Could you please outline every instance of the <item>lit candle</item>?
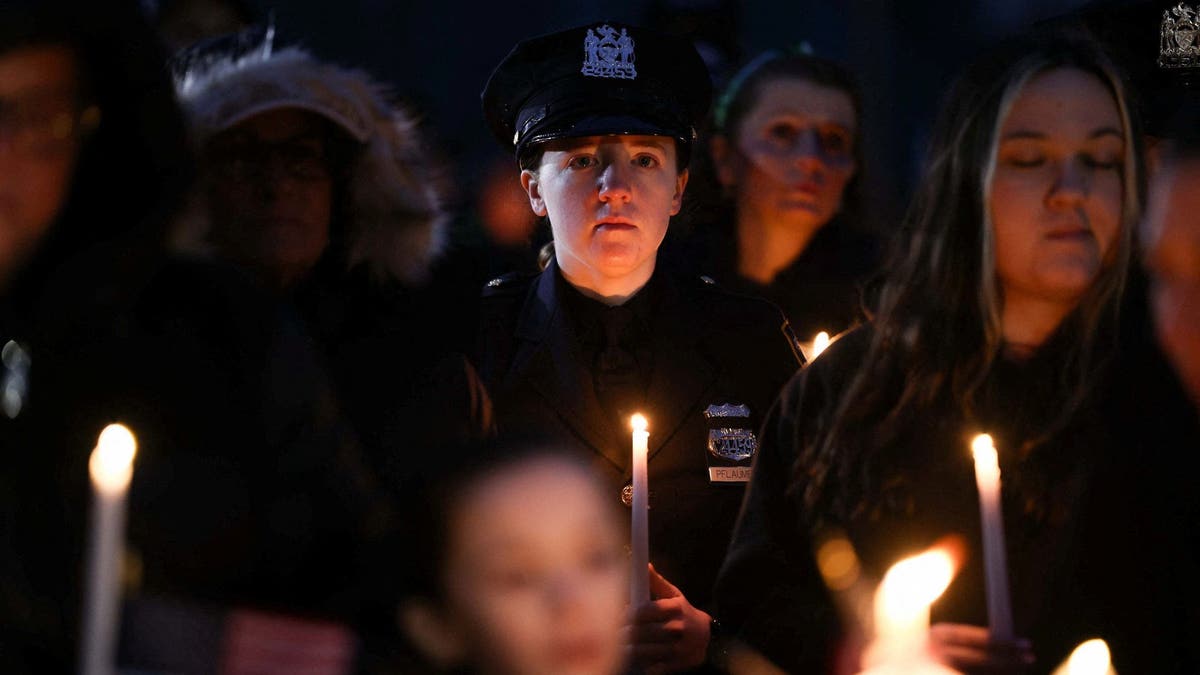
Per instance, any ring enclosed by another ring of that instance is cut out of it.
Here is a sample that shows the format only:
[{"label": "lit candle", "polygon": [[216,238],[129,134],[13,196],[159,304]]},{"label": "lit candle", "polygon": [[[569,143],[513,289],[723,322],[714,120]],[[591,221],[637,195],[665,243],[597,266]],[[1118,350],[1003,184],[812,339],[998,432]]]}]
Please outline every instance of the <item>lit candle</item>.
[{"label": "lit candle", "polygon": [[1085,641],[1076,647],[1066,661],[1053,671],[1051,675],[1112,675],[1111,656],[1109,648],[1104,640],[1097,638]]},{"label": "lit candle", "polygon": [[975,437],[972,443],[976,478],[980,503],[981,525],[988,616],[991,640],[1012,640],[1013,632],[1008,586],[1006,554],[1001,505],[1001,484],[997,452],[989,435],[982,434]]},{"label": "lit candle", "polygon": [[115,659],[119,620],[120,586],[127,491],[132,477],[133,461],[137,447],[136,440],[128,428],[117,423],[104,428],[89,459],[89,469],[93,495],[85,593],[83,604],[82,641],[80,655],[80,672],[84,675],[112,675],[116,669]]},{"label": "lit candle", "polygon": [[930,625],[930,606],[946,589],[956,573],[957,563],[948,551],[940,548],[933,548],[923,553],[897,562],[886,573],[875,594],[874,615],[874,637],[865,659],[872,668],[871,672],[886,672],[898,669],[916,668],[911,672],[926,672],[924,665],[932,661],[928,651],[928,633]]},{"label": "lit candle", "polygon": [[650,601],[649,585],[648,520],[648,479],[647,472],[648,441],[647,420],[640,414],[635,414],[631,419],[632,431],[632,494],[631,505],[632,509],[631,534],[632,568],[630,601],[632,607],[638,607]]},{"label": "lit candle", "polygon": [[830,344],[830,337],[828,333],[824,331],[821,331],[814,337],[811,350],[812,354],[810,360],[817,358]]}]

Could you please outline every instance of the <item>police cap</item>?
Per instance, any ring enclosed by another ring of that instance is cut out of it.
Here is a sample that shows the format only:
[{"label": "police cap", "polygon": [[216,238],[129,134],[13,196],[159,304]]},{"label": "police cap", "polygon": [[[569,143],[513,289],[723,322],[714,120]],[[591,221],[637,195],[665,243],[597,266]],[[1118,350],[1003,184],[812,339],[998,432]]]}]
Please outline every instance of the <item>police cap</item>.
[{"label": "police cap", "polygon": [[483,112],[489,127],[501,145],[520,158],[526,148],[554,139],[601,135],[628,134],[674,136],[682,153],[688,152],[710,103],[712,87],[708,68],[689,39],[616,22],[597,22],[519,42],[493,71],[482,93]]}]

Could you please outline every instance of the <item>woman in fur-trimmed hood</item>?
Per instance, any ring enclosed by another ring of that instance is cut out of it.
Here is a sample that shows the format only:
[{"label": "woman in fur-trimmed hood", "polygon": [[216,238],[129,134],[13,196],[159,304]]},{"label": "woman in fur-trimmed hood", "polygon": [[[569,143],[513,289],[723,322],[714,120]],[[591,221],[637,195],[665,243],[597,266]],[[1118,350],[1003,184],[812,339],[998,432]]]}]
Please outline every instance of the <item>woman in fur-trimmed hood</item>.
[{"label": "woman in fur-trimmed hood", "polygon": [[[419,449],[490,434],[490,402],[471,365],[452,346],[451,329],[435,319],[446,314],[428,277],[448,226],[442,158],[426,146],[413,115],[392,101],[388,91],[366,73],[323,62],[299,46],[275,50],[252,29],[178,55],[173,64],[177,91],[202,157],[202,185],[191,218],[184,220],[179,243],[229,259],[250,271],[284,303],[295,309],[324,357],[322,364],[333,380],[337,404],[363,448],[371,479],[384,487],[400,483],[396,473],[420,467]],[[396,521],[385,515],[376,523],[378,536],[361,552],[355,582],[361,586],[348,594],[359,602],[355,622],[373,658],[393,654],[395,611],[390,588],[396,565],[390,532]]]},{"label": "woman in fur-trimmed hood", "polygon": [[183,219],[175,241],[184,249],[208,249],[244,265],[275,290],[290,291],[320,266],[335,274],[364,274],[374,281],[418,285],[426,279],[431,262],[441,249],[448,223],[443,165],[426,145],[413,114],[392,99],[391,92],[368,73],[323,62],[299,46],[272,50],[270,35],[263,41],[243,33],[208,43],[176,58],[176,88],[203,159],[205,181],[190,215]]}]

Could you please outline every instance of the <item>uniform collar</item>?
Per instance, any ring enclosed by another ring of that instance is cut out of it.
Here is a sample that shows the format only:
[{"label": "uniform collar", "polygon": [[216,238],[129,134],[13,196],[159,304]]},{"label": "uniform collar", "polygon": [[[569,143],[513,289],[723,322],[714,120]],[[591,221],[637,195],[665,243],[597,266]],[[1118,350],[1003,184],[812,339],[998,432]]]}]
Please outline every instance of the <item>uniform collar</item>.
[{"label": "uniform collar", "polygon": [[[600,335],[601,314],[611,309],[608,305],[585,295],[576,287],[568,282],[557,267],[547,267],[547,272],[554,275],[555,294],[562,304],[567,320],[574,331],[589,343],[593,337]],[[662,274],[657,266],[654,274],[641,289],[620,306],[632,312],[634,316],[634,328],[641,335],[648,335],[663,294]]]}]

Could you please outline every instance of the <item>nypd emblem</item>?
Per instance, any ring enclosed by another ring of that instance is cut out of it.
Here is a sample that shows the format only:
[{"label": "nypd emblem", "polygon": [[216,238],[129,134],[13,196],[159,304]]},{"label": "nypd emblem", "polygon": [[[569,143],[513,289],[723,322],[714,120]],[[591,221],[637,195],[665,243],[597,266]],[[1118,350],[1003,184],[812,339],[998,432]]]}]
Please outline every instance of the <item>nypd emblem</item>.
[{"label": "nypd emblem", "polygon": [[751,429],[722,427],[709,430],[708,443],[708,450],[713,456],[732,461],[742,461],[751,458],[757,449],[758,445],[755,433]]},{"label": "nypd emblem", "polygon": [[709,424],[707,443],[707,461],[710,482],[733,484],[747,482],[750,476],[752,459],[758,448],[758,440],[752,428],[751,411],[746,404],[725,402],[709,404],[703,413]]},{"label": "nypd emblem", "polygon": [[636,79],[637,73],[634,64],[634,40],[628,36],[626,29],[622,28],[619,35],[615,29],[606,24],[594,29],[588,29],[584,41],[585,58],[580,72],[586,76],[607,78]]},{"label": "nypd emblem", "polygon": [[1164,11],[1160,27],[1160,43],[1158,65],[1164,68],[1186,68],[1200,66],[1200,12],[1180,2],[1176,7]]}]

